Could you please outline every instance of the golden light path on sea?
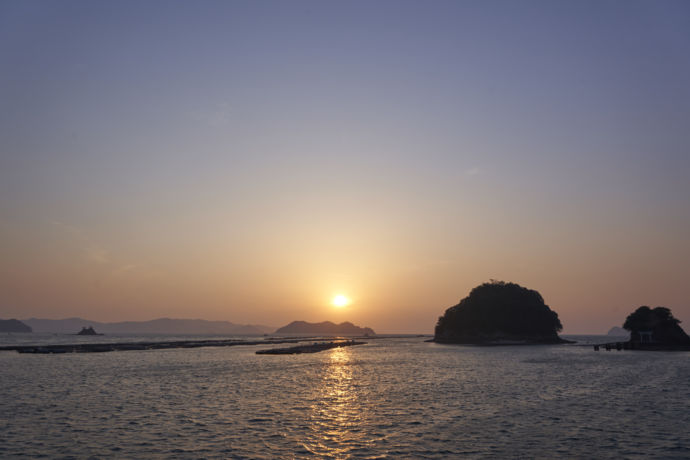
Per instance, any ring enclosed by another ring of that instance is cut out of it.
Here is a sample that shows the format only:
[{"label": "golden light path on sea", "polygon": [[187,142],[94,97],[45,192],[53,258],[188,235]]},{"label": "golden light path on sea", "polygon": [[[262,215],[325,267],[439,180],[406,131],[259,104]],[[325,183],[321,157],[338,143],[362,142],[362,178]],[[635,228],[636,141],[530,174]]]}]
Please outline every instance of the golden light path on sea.
[{"label": "golden light path on sea", "polygon": [[353,372],[353,351],[348,347],[330,349],[321,383],[315,390],[314,399],[310,414],[310,430],[303,444],[305,448],[316,455],[327,457],[339,458],[346,455],[352,447],[361,443],[366,432],[362,427],[366,419],[366,410],[357,387]]}]

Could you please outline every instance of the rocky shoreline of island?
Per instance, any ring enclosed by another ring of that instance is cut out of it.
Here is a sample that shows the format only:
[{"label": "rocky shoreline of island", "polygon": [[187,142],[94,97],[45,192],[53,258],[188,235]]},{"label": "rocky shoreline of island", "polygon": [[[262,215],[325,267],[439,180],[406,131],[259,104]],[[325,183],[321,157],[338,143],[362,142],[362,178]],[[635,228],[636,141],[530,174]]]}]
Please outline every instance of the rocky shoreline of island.
[{"label": "rocky shoreline of island", "polygon": [[523,337],[517,337],[513,338],[507,337],[461,337],[447,338],[439,337],[428,341],[443,344],[472,345],[483,346],[497,346],[520,345],[547,345],[570,344],[576,343],[575,341],[564,339],[560,337],[552,338],[550,337],[541,339],[532,337],[527,338]]}]

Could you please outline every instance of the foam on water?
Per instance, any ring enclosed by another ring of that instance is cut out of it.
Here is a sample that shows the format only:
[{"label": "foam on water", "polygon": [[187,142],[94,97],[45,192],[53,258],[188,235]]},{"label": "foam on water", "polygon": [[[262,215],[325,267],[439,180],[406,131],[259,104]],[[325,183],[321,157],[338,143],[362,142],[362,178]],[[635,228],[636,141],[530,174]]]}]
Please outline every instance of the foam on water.
[{"label": "foam on water", "polygon": [[99,354],[23,355],[12,352],[0,352],[0,405],[0,457],[65,457],[292,458],[299,457],[366,458],[392,457],[439,458],[455,457],[596,458],[644,457],[683,458],[690,455],[690,353],[595,352],[589,347],[572,345],[552,346],[473,347],[432,344],[414,338],[371,340],[369,344],[306,355],[255,355],[258,346],[118,352]]}]

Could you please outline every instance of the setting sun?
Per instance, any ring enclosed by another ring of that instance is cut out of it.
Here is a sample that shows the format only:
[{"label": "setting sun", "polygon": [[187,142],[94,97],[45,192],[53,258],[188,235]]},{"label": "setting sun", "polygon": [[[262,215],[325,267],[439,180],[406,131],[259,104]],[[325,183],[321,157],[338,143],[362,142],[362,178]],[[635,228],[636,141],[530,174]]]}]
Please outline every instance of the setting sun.
[{"label": "setting sun", "polygon": [[343,307],[347,306],[350,302],[350,299],[345,296],[341,294],[337,294],[339,295],[334,296],[331,302],[333,306],[338,307]]}]

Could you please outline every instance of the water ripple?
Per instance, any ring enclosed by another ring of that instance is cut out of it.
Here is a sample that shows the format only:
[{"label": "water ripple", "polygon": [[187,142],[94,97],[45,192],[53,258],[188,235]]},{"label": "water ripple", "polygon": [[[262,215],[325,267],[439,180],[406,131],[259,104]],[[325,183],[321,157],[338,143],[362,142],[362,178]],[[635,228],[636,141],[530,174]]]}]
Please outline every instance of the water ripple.
[{"label": "water ripple", "polygon": [[417,339],[388,339],[311,355],[256,356],[252,347],[137,351],[105,354],[41,355],[0,354],[0,404],[0,457],[61,458],[117,457],[136,458],[434,458],[462,457],[473,458],[550,458],[556,456],[572,458],[687,458],[690,454],[690,436],[685,428],[690,424],[690,360],[687,353],[594,353],[590,348],[569,346],[479,348],[430,344]]}]

